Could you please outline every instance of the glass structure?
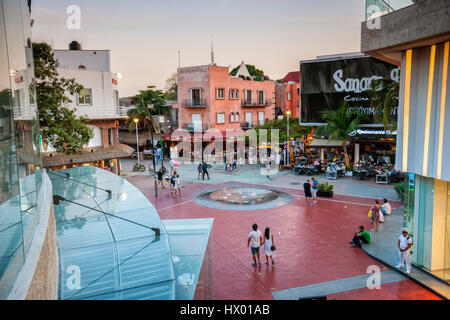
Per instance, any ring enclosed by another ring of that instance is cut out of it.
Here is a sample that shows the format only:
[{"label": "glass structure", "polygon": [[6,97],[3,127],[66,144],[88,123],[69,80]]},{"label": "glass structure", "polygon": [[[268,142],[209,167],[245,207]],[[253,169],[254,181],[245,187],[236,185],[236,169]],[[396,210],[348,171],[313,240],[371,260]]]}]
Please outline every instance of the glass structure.
[{"label": "glass structure", "polygon": [[366,20],[372,19],[401,9],[407,7],[423,0],[366,0]]},{"label": "glass structure", "polygon": [[155,208],[139,190],[126,180],[105,170],[89,166],[64,170],[48,172],[53,186],[54,203],[59,259],[59,298],[66,300],[80,299],[99,300],[111,299],[118,300],[131,300],[138,299],[153,300],[193,299],[212,225],[212,219],[175,220],[161,221]]},{"label": "glass structure", "polygon": [[41,173],[40,138],[34,84],[34,72],[31,39],[29,8],[26,0],[0,0],[0,299],[6,298],[12,287],[24,262],[34,236],[39,219],[39,210],[38,195],[42,184]]}]

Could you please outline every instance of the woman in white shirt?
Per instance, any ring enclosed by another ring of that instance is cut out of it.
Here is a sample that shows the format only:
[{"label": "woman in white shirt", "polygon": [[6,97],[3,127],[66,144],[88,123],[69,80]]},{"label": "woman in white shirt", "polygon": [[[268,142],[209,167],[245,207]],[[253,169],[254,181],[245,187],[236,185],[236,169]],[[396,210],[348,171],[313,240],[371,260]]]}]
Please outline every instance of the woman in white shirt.
[{"label": "woman in white shirt", "polygon": [[273,240],[273,235],[274,234],[270,233],[270,229],[268,227],[265,229],[264,238],[264,247],[263,247],[266,258],[266,265],[269,265],[269,256],[272,262],[272,265],[274,265],[274,263],[275,251],[274,253],[275,248]]},{"label": "woman in white shirt", "polygon": [[390,204],[389,204],[387,199],[383,199],[384,203],[381,207],[381,210],[384,215],[390,215],[391,213],[391,209],[392,211]]}]

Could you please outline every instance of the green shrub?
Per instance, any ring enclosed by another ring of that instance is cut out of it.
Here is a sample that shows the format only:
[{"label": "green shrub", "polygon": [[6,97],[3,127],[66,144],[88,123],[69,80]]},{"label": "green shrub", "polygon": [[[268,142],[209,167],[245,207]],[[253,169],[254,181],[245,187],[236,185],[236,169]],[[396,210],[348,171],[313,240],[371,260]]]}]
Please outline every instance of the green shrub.
[{"label": "green shrub", "polygon": [[404,202],[405,199],[406,187],[404,182],[401,182],[394,184],[394,190],[396,191],[397,195],[402,202]]},{"label": "green shrub", "polygon": [[334,185],[330,184],[327,182],[323,183],[319,183],[318,188],[319,191],[326,192],[332,192],[334,189]]}]

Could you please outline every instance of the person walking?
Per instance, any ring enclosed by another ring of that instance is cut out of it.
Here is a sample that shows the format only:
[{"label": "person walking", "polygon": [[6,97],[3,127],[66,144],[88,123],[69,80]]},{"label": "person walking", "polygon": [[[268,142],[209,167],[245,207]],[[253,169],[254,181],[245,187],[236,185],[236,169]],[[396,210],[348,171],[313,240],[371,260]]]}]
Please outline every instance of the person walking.
[{"label": "person walking", "polygon": [[202,167],[203,172],[202,176],[204,181],[205,179],[205,173],[207,176],[208,180],[210,180],[210,178],[208,170],[208,165],[204,160]]},{"label": "person walking", "polygon": [[164,188],[165,190],[163,179],[164,181],[164,175],[162,167],[158,170],[157,175],[157,187],[160,184],[163,190]]},{"label": "person walking", "polygon": [[174,186],[175,192],[177,192],[179,197],[181,197],[182,193],[181,195],[181,189],[179,175],[178,173],[175,173]]},{"label": "person walking", "polygon": [[305,199],[307,204],[311,204],[312,195],[311,188],[311,184],[309,179],[305,182],[303,186],[304,188]]},{"label": "person walking", "polygon": [[273,234],[270,232],[270,228],[268,226],[265,230],[264,237],[263,248],[266,258],[266,265],[269,265],[269,257],[270,257],[272,265],[275,263],[273,258],[275,257],[275,247],[273,238]]},{"label": "person walking", "polygon": [[317,199],[316,197],[318,189],[319,182],[313,177],[312,180],[312,201],[313,203],[317,203]]},{"label": "person walking", "polygon": [[410,235],[408,233],[408,229],[406,228],[402,228],[401,232],[403,233],[399,236],[397,246],[399,250],[399,265],[397,265],[397,269],[402,269],[406,266],[406,273],[410,274],[411,270],[410,251],[410,250],[412,246],[412,239]]},{"label": "person walking", "polygon": [[379,228],[380,212],[380,204],[378,200],[376,198],[375,203],[375,205],[373,206],[371,210],[372,210],[371,217],[370,215],[371,222],[373,225],[373,231],[378,232]]},{"label": "person walking", "polygon": [[271,166],[271,162],[270,161],[265,165],[266,171],[266,176],[269,180],[273,180],[270,177]]},{"label": "person walking", "polygon": [[258,225],[256,223],[252,225],[252,230],[249,234],[248,242],[247,243],[247,247],[251,244],[251,250],[253,261],[252,265],[255,267],[258,265],[261,265],[260,258],[260,254],[259,249],[263,239],[261,233],[258,229]]},{"label": "person walking", "polygon": [[198,180],[200,180],[200,176],[202,175],[203,169],[203,165],[204,164],[200,163],[198,165]]}]

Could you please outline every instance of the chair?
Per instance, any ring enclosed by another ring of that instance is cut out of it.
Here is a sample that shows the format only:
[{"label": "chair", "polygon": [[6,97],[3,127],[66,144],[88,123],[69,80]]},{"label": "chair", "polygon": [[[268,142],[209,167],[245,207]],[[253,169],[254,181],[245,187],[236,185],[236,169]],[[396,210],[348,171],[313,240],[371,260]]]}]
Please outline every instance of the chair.
[{"label": "chair", "polygon": [[326,174],[326,178],[332,180],[337,180],[337,172],[335,171],[327,171]]},{"label": "chair", "polygon": [[382,174],[380,175],[376,175],[376,183],[379,184],[386,184],[388,183],[388,179],[386,174]]}]

